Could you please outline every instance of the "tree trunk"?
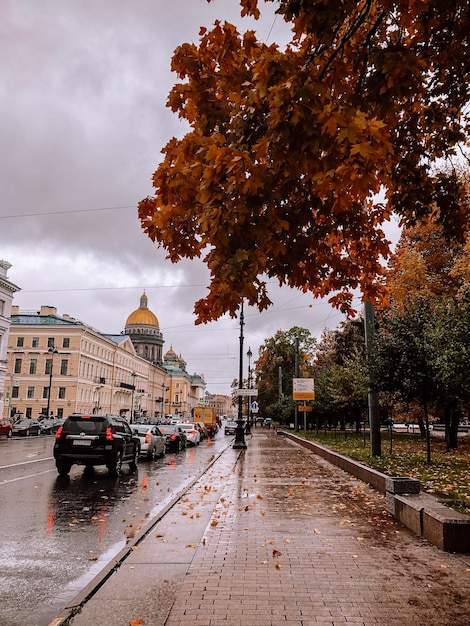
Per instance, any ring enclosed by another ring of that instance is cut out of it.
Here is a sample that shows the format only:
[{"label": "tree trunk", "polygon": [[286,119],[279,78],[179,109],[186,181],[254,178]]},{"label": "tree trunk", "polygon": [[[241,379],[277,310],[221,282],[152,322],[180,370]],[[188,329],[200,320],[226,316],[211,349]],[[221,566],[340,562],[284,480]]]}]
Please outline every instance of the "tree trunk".
[{"label": "tree trunk", "polygon": [[[420,414],[418,417],[418,424],[420,431],[421,436],[424,438],[426,437],[426,426],[422,416]],[[423,410],[426,417],[427,415],[427,407],[426,403],[423,403]]]},{"label": "tree trunk", "polygon": [[458,449],[458,429],[460,418],[460,411],[456,410],[452,410],[450,418],[449,436],[448,443],[448,449]]},{"label": "tree trunk", "polygon": [[428,465],[431,461],[431,450],[430,441],[429,420],[429,416],[427,404],[426,402],[424,406],[425,418],[425,431],[426,443],[427,461]]}]

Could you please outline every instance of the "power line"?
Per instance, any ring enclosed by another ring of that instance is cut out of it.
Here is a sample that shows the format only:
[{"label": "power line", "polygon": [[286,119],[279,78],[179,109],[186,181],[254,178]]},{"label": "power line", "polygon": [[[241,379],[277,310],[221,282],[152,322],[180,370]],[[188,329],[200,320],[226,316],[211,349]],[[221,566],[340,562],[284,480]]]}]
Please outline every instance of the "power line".
[{"label": "power line", "polygon": [[52,211],[33,213],[28,213],[9,215],[1,215],[0,219],[9,219],[23,217],[33,217],[53,215],[59,215],[73,213],[84,213],[88,212],[109,211],[128,209],[137,209],[136,205],[130,205],[128,206],[104,207],[85,209],[72,209],[68,210]]}]

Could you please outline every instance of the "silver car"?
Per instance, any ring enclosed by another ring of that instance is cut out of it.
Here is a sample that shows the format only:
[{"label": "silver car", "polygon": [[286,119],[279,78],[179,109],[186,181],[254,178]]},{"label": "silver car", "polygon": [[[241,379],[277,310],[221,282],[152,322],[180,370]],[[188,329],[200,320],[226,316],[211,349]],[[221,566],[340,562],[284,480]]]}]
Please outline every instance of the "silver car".
[{"label": "silver car", "polygon": [[156,425],[138,424],[134,424],[130,426],[133,433],[139,437],[141,443],[140,456],[144,456],[150,459],[154,459],[158,456],[163,456],[166,452],[166,437],[164,436]]},{"label": "silver car", "polygon": [[200,432],[194,423],[182,423],[178,426],[186,433],[187,441],[188,445],[194,446],[199,445],[201,438]]}]

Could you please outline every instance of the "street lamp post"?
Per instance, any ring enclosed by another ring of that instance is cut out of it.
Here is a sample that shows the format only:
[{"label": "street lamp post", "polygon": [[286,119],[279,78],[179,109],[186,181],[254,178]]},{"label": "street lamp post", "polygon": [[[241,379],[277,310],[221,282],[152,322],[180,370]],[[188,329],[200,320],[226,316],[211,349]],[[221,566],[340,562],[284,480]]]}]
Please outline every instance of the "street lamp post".
[{"label": "street lamp post", "polygon": [[[241,392],[238,397],[238,412],[237,425],[235,433],[235,440],[233,446],[234,449],[244,449],[247,447],[245,439],[245,431],[243,423],[243,398]],[[239,358],[239,390],[243,389],[243,327],[244,323],[243,302],[242,298],[240,313],[240,334],[239,345],[240,349]]]},{"label": "street lamp post", "polygon": [[[249,394],[248,399],[248,410],[247,423],[246,434],[251,436],[252,416],[251,401],[251,397]],[[250,390],[252,387],[251,366],[251,362],[252,354],[251,347],[250,346],[247,353],[248,361],[248,389]]]},{"label": "street lamp post", "polygon": [[137,374],[134,370],[131,374],[132,380],[133,378],[132,391],[131,407],[130,416],[130,423],[132,424],[134,420],[134,405],[135,385],[135,380],[137,376]]},{"label": "street lamp post", "polygon": [[52,387],[53,369],[53,365],[54,361],[53,358],[55,354],[59,354],[55,348],[51,347],[47,350],[50,355],[50,362],[49,381],[47,401],[47,405],[46,414],[49,419],[50,416],[50,409],[51,393]]}]

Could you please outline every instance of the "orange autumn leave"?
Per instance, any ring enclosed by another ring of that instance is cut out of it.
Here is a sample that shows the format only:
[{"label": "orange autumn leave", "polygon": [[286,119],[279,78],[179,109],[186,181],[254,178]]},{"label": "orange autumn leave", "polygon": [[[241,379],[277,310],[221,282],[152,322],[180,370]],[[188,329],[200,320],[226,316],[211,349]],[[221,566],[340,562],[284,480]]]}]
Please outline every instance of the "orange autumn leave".
[{"label": "orange autumn leave", "polygon": [[[170,93],[167,106],[191,126],[184,138],[172,140],[163,148],[164,158],[153,176],[154,195],[139,202],[139,217],[145,233],[167,251],[170,261],[202,257],[210,272],[209,294],[194,304],[197,323],[215,320],[227,311],[234,317],[242,299],[264,311],[269,305],[268,280],[329,299],[340,310],[351,313],[353,290],[360,289],[365,299],[384,301],[382,260],[390,253],[382,226],[393,213],[408,225],[432,211],[453,235],[462,229],[461,214],[456,208],[467,184],[454,176],[452,169],[437,173],[437,164],[454,159],[458,150],[464,150],[468,135],[469,13],[464,0],[368,1],[277,0],[278,11],[293,27],[292,41],[286,49],[256,40],[254,32],[239,33],[233,25],[217,21],[211,31],[201,28],[199,44],[181,44],[174,53],[171,65],[179,80]],[[261,0],[241,0],[242,14],[257,16]]]}]

